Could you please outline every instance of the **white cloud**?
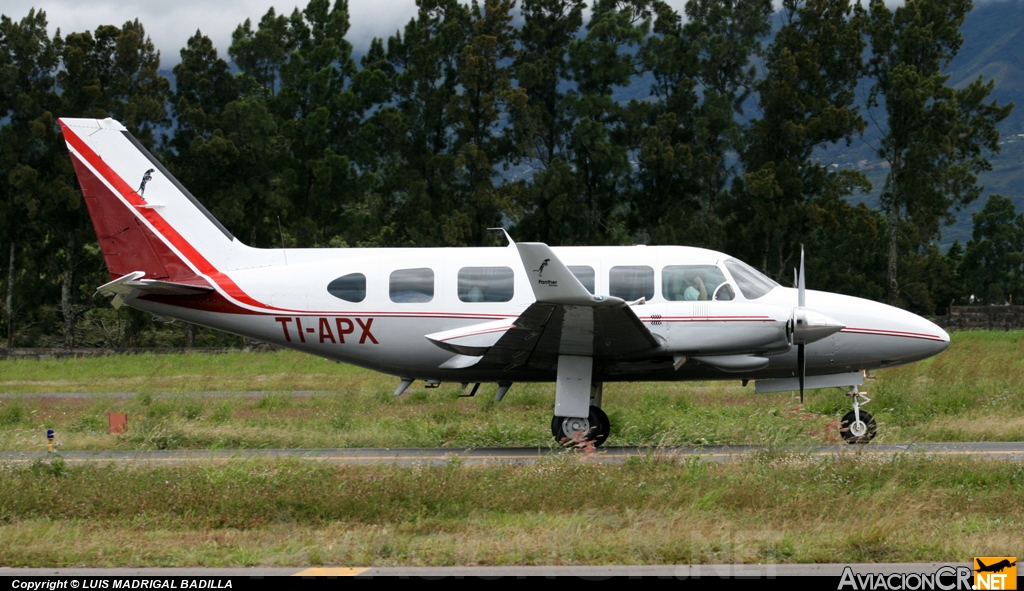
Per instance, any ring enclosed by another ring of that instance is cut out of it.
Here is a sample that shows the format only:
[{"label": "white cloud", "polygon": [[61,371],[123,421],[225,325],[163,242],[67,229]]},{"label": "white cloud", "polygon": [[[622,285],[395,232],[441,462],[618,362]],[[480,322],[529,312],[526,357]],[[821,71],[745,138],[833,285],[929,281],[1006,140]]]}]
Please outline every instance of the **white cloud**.
[{"label": "white cloud", "polygon": [[[108,24],[121,26],[124,22],[139,19],[161,54],[162,67],[168,67],[180,61],[179,52],[197,29],[212,39],[221,56],[226,59],[232,31],[247,18],[256,23],[272,5],[278,13],[290,14],[297,5],[301,9],[307,4],[307,0],[294,1],[270,0],[233,0],[221,3],[204,0],[191,0],[132,2],[105,0],[46,0],[45,9],[51,35],[59,28],[62,34],[95,30],[98,26]],[[351,29],[347,37],[356,47],[367,47],[374,36],[385,38],[404,26],[416,13],[415,0],[349,0]],[[2,13],[16,21],[25,17],[31,8],[40,6],[40,0],[5,0]]]}]

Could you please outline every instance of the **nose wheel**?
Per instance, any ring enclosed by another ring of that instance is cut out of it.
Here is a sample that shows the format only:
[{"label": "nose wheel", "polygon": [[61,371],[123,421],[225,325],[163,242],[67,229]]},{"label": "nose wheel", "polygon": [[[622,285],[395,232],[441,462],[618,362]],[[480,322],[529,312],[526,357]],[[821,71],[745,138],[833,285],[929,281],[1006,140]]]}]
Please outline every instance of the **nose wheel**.
[{"label": "nose wheel", "polygon": [[844,415],[840,424],[840,433],[846,442],[852,444],[865,444],[871,441],[876,435],[877,425],[873,416],[867,412],[860,408],[872,400],[858,391],[857,386],[853,386],[848,394],[853,399],[853,410]]},{"label": "nose wheel", "polygon": [[610,423],[606,414],[600,408],[590,405],[588,418],[564,417],[554,416],[551,425],[551,432],[556,441],[566,447],[570,447],[582,442],[592,442],[596,446],[601,445],[606,439],[610,432]]}]

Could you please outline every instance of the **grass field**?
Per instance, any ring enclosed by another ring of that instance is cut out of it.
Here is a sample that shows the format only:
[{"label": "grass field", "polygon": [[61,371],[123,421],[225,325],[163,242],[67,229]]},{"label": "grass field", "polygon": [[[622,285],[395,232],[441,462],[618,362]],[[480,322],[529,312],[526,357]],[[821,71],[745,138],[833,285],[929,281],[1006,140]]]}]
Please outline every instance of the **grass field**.
[{"label": "grass field", "polygon": [[568,453],[530,466],[465,467],[457,463],[435,468],[339,467],[296,462],[239,462],[225,466],[145,467],[35,465],[0,468],[0,566],[128,565],[132,566],[341,565],[655,564],[720,563],[966,561],[973,555],[1023,555],[1022,520],[1019,509],[1024,498],[1024,465],[970,459],[934,460],[912,457],[815,460],[767,454],[735,465],[638,459],[617,467],[593,464],[583,454]]},{"label": "grass field", "polygon": [[[1024,466],[1011,462],[966,458],[930,459],[907,455],[887,459],[856,456],[821,460],[781,454],[779,444],[836,441],[836,422],[850,404],[838,390],[811,392],[804,408],[789,393],[759,396],[735,383],[608,384],[604,404],[614,425],[608,445],[652,445],[652,455],[617,466],[595,465],[584,453],[562,452],[533,465],[469,467],[455,461],[443,467],[331,466],[299,461],[234,461],[224,465],[153,466],[65,465],[58,457],[33,464],[0,464],[0,566],[128,566],[566,564],[965,561],[974,555],[1023,555]],[[472,399],[460,398],[457,385],[392,397],[396,379],[290,352],[253,354],[142,356],[46,361],[1,361],[0,375],[0,450],[45,450],[45,428],[55,428],[61,449],[243,448],[365,446],[550,446],[551,385],[516,384],[502,403],[493,403],[493,386]],[[882,371],[866,388],[874,399],[867,408],[879,419],[879,441],[1024,440],[1024,333],[955,333],[950,350],[926,362]],[[765,452],[733,465],[660,458],[658,445],[689,444],[765,444]],[[106,433],[107,412],[129,413],[129,430],[120,436]],[[100,392],[83,398],[18,397],[39,392]]]},{"label": "grass field", "polygon": [[[396,378],[292,352],[85,358],[51,361],[0,361],[0,420],[0,450],[45,450],[45,430],[55,429],[61,450],[254,448],[549,446],[553,397],[552,384],[516,384],[500,404],[493,401],[494,385],[482,387],[476,398],[460,398],[457,383],[426,391],[419,383],[401,398],[392,397]],[[866,407],[879,421],[878,442],[1024,440],[1024,332],[968,332],[954,334],[950,350],[924,362],[881,371],[864,388],[874,400]],[[817,443],[838,441],[837,421],[850,407],[849,399],[836,389],[811,391],[803,408],[791,393],[759,395],[735,382],[627,383],[605,385],[604,407],[613,423],[608,445],[741,444]],[[117,436],[106,433],[107,415],[110,411],[129,414],[129,431]],[[95,396],[65,399],[18,397],[12,394],[41,392],[99,392]],[[221,394],[197,396],[186,393],[200,391]],[[259,395],[237,394],[257,390]]]}]

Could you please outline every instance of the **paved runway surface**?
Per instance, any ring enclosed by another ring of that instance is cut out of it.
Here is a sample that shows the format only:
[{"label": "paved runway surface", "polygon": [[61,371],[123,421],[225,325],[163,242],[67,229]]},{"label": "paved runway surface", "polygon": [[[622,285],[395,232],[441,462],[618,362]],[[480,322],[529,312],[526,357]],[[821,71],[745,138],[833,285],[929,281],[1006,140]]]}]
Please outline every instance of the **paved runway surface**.
[{"label": "paved runway surface", "polygon": [[[64,460],[70,464],[103,462],[160,464],[219,463],[242,460],[285,459],[305,460],[347,465],[386,464],[408,466],[445,464],[456,458],[464,465],[523,464],[570,453],[582,452],[543,448],[407,448],[379,449],[367,448],[332,449],[200,450],[128,451],[59,451]],[[599,448],[595,453],[585,454],[587,460],[611,464],[621,463],[632,457],[637,458],[684,459],[697,458],[703,461],[724,462],[741,460],[758,454],[785,455],[807,459],[856,456],[889,457],[901,454],[931,457],[978,457],[1024,461],[1024,442],[985,442],[981,443],[935,443],[847,445],[789,446],[771,449],[760,446],[645,447],[621,447]],[[46,452],[0,452],[0,463],[25,463],[46,458]]]},{"label": "paved runway surface", "polygon": [[0,568],[0,576],[48,576],[71,577],[94,576],[117,577],[256,577],[273,576],[364,577],[387,576],[430,577],[488,577],[555,576],[598,577],[625,576],[669,577],[684,579],[747,578],[770,578],[784,576],[818,576],[839,577],[848,565],[854,574],[875,573],[883,574],[900,573],[934,573],[943,566],[969,568],[969,563],[893,563],[889,564],[798,564],[764,565],[730,564],[712,565],[563,566],[392,567],[284,568],[118,568],[101,569],[79,568],[56,569],[50,568]]}]

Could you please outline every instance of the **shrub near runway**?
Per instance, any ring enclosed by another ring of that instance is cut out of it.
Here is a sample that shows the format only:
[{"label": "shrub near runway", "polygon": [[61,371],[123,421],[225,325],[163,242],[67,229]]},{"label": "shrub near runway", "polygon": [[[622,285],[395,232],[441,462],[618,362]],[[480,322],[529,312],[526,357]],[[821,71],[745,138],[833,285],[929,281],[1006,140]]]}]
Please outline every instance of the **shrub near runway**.
[{"label": "shrub near runway", "polygon": [[914,457],[813,460],[769,455],[729,465],[639,459],[620,466],[595,465],[579,454],[567,454],[529,466],[465,467],[456,462],[439,468],[335,467],[311,463],[269,461],[178,467],[63,466],[52,464],[5,466],[0,481],[0,566],[145,565],[293,565],[594,564],[786,562],[959,561],[976,554],[1024,555],[1019,508],[1024,500],[1024,465],[973,459],[930,460]]},{"label": "shrub near runway", "polygon": [[[549,424],[554,392],[551,384],[515,384],[502,403],[493,403],[493,385],[485,385],[475,399],[460,398],[457,383],[426,391],[417,384],[405,397],[392,397],[395,378],[293,352],[213,355],[130,356],[56,361],[0,361],[0,392],[134,392],[128,399],[99,395],[83,399],[0,398],[0,450],[45,450],[44,429],[54,428],[64,449],[115,449],[377,447],[550,446]],[[878,442],[1024,440],[1024,333],[955,333],[949,350],[924,362],[880,371],[865,387],[873,400],[866,408],[879,420]],[[837,419],[849,409],[849,400],[835,389],[811,391],[802,409],[791,393],[759,395],[735,382],[606,384],[604,406],[614,425],[608,445],[749,444],[814,443],[837,441]],[[129,432],[118,437],[105,433],[107,412],[129,413]],[[259,395],[192,396],[184,393],[194,391],[265,391]],[[308,391],[304,396],[284,392],[294,390]]]}]

